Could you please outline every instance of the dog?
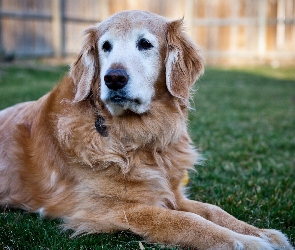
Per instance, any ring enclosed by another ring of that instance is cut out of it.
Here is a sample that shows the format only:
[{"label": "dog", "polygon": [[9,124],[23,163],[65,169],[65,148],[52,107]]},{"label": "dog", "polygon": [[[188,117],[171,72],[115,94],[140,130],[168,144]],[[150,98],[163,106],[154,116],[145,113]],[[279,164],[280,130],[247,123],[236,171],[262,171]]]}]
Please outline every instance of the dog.
[{"label": "dog", "polygon": [[74,234],[110,232],[122,230],[129,230],[152,242],[171,244],[194,249],[293,249],[284,235],[279,231],[267,229],[260,229],[238,220],[216,206],[186,199],[181,183],[187,170],[193,168],[199,157],[187,132],[187,124],[190,90],[195,81],[203,72],[204,64],[198,49],[184,33],[182,20],[170,21],[158,15],[142,11],[124,11],[116,14],[85,31],[85,40],[80,53],[71,66],[69,74],[49,93],[35,101],[18,104],[0,112],[0,205],[23,209],[53,218],[62,218],[65,229],[74,229]]}]

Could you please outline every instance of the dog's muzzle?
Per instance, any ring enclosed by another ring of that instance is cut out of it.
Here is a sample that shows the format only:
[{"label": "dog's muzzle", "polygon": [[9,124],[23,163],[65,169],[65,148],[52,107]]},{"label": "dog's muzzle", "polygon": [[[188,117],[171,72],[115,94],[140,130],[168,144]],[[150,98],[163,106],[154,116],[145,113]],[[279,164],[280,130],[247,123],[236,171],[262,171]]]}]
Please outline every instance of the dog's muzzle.
[{"label": "dog's muzzle", "polygon": [[127,84],[129,80],[129,77],[127,73],[124,69],[118,68],[120,69],[109,69],[106,73],[104,77],[104,80],[106,85],[110,91],[109,94],[109,100],[113,103],[117,105],[122,105],[126,103],[131,103],[133,102],[140,105],[140,101],[138,99],[134,99],[130,98],[129,97],[124,88]]},{"label": "dog's muzzle", "polygon": [[110,101],[115,104],[119,105],[125,103],[129,101],[126,95],[126,91],[123,88],[127,85],[129,78],[127,72],[123,69],[118,68],[120,69],[109,69],[106,73],[104,77],[104,80],[106,85],[110,91],[109,96]]},{"label": "dog's muzzle", "polygon": [[104,80],[107,87],[111,90],[116,91],[121,89],[125,87],[128,82],[129,78],[126,71],[122,69],[109,69],[104,77]]},{"label": "dog's muzzle", "polygon": [[144,100],[139,94],[134,94],[137,90],[131,92],[130,89],[132,89],[132,82],[127,72],[124,68],[119,67],[117,68],[112,68],[108,69],[103,77],[104,84],[108,88],[104,90],[102,97],[102,101],[106,104],[108,108],[111,113],[117,115],[121,115],[123,112],[128,110],[139,114],[145,112],[148,106],[145,102],[144,104]]}]

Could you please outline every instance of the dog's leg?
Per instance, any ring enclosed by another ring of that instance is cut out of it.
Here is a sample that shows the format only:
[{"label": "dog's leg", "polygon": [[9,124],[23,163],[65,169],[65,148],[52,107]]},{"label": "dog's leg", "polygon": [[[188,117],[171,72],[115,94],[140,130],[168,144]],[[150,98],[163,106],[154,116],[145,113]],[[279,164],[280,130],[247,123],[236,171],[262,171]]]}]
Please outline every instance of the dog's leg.
[{"label": "dog's leg", "polygon": [[123,230],[129,230],[148,239],[150,242],[158,242],[177,245],[190,247],[201,250],[206,249],[222,249],[226,250],[235,249],[254,250],[256,249],[273,250],[272,246],[264,239],[258,237],[240,234],[223,227],[217,225],[193,213],[173,210],[157,207],[142,205],[141,205],[124,208],[120,207],[116,212],[116,216],[112,218],[111,224]]},{"label": "dog's leg", "polygon": [[289,243],[286,237],[280,232],[276,230],[266,229],[259,229],[244,222],[237,219],[220,208],[216,206],[210,204],[194,201],[188,200],[184,198],[178,201],[178,208],[179,210],[193,213],[197,214],[206,219],[216,224],[234,231],[241,234],[258,236],[270,242],[274,249],[286,249],[290,250],[293,249]]}]

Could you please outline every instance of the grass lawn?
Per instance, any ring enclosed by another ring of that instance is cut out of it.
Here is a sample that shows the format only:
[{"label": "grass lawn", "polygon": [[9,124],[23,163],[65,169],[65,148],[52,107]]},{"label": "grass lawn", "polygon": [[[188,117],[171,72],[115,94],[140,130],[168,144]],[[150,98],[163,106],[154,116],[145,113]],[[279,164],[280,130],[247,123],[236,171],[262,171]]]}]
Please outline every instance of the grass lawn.
[{"label": "grass lawn", "polygon": [[[294,246],[295,242],[295,173],[295,68],[275,69],[264,67],[256,68],[234,69],[207,68],[204,75],[195,87],[196,91],[192,105],[193,109],[190,115],[189,127],[191,136],[197,147],[202,153],[205,159],[202,165],[196,166],[197,172],[191,172],[188,193],[190,198],[218,205],[239,219],[259,227],[279,229],[287,235]],[[0,210],[0,248],[5,249],[136,249],[163,249],[163,247],[145,243],[141,238],[130,233],[124,232],[113,234],[99,234],[82,236],[74,239],[70,238],[71,232],[60,232],[58,220],[41,219],[38,215],[16,210],[7,209]],[[54,84],[59,80],[69,68],[37,65],[29,66],[4,65],[0,66],[0,110],[17,102],[36,99],[51,89]],[[178,249],[172,247],[165,249]]]}]

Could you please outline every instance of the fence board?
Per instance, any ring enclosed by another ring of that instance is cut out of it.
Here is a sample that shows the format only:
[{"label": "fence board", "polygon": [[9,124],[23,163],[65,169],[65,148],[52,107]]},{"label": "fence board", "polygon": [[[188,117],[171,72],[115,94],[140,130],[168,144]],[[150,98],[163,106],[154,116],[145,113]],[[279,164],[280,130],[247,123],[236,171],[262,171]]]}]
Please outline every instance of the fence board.
[{"label": "fence board", "polygon": [[[178,19],[184,16],[187,29],[194,41],[201,46],[208,63],[228,63],[233,64],[244,61],[261,63],[275,61],[291,63],[295,64],[295,0],[0,0],[0,53],[13,54],[18,57],[31,56],[43,56],[54,55],[60,57],[78,53],[82,39],[82,30],[92,24],[100,21],[112,14],[121,10],[134,9],[147,10],[165,16],[170,19]],[[55,2],[60,7],[53,8]]]}]

